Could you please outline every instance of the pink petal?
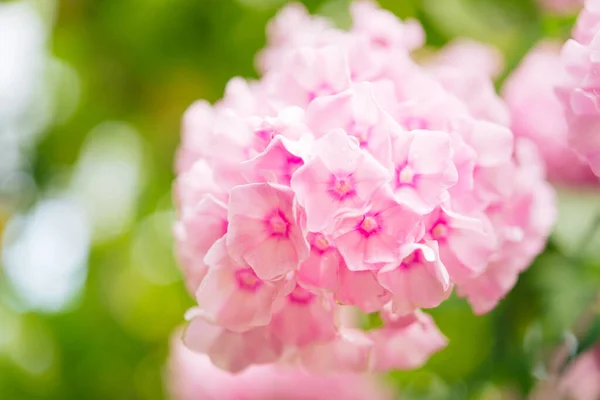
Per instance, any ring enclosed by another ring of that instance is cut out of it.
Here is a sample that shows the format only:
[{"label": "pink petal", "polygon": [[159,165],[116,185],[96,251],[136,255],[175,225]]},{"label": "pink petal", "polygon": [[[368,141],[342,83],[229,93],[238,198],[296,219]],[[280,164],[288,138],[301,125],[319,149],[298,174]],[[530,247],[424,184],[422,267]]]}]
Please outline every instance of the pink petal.
[{"label": "pink petal", "polygon": [[392,326],[377,329],[369,333],[374,344],[371,358],[372,368],[376,371],[386,371],[392,369],[408,370],[418,368],[425,364],[431,355],[445,347],[448,340],[441,334],[430,316],[417,311],[417,319],[409,325],[396,327]]},{"label": "pink petal", "polygon": [[383,305],[391,300],[391,293],[389,292],[379,284],[373,272],[369,271],[359,271],[357,272],[351,271],[346,267],[340,268],[339,283],[339,288],[335,295],[335,299],[342,304],[347,305],[353,305],[368,313],[379,311]]}]

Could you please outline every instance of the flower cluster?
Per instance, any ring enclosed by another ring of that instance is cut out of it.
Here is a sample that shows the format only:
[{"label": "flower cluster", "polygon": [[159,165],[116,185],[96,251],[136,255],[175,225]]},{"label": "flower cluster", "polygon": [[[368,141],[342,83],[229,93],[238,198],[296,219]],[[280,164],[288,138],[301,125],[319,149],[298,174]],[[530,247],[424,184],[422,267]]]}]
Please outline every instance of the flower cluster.
[{"label": "flower cluster", "polygon": [[589,168],[588,164],[569,148],[568,139],[568,128],[565,113],[561,102],[555,92],[555,88],[564,81],[565,75],[560,55],[560,45],[552,42],[542,42],[535,47],[523,60],[520,65],[505,82],[503,89],[503,97],[510,109],[512,120],[511,127],[516,137],[525,137],[535,143],[546,165],[549,180],[554,183],[577,186],[586,185],[598,185],[598,179]]},{"label": "flower cluster", "polygon": [[[479,314],[491,310],[513,285],[519,274],[542,249],[554,218],[554,194],[544,179],[544,169],[533,145],[525,139],[513,140],[509,109],[495,92],[491,78],[499,69],[484,47],[462,42],[441,52],[421,66],[412,59],[411,51],[423,45],[423,31],[415,21],[404,22],[367,1],[352,5],[353,26],[349,32],[333,28],[327,20],[311,17],[300,6],[288,6],[268,26],[269,47],[258,57],[263,79],[251,83],[235,77],[227,86],[225,97],[214,106],[202,101],[193,104],[184,117],[182,145],[178,156],[176,192],[179,215],[175,230],[179,256],[185,268],[188,287],[199,303],[188,313],[189,325],[183,338],[190,349],[206,353],[217,366],[230,371],[278,361],[295,362],[313,370],[376,371],[416,368],[447,343],[430,316],[419,309],[436,307],[448,298],[455,286]],[[360,329],[350,310],[381,314],[382,326],[365,332]]]},{"label": "flower cluster", "polygon": [[562,50],[563,67],[566,71],[566,77],[557,91],[566,111],[569,133],[569,141],[573,149],[588,162],[595,174],[600,176],[600,94],[599,90],[600,86],[599,74],[600,68],[600,61],[597,56],[600,50],[600,0],[587,0],[578,20],[573,33],[573,39],[567,41]]}]

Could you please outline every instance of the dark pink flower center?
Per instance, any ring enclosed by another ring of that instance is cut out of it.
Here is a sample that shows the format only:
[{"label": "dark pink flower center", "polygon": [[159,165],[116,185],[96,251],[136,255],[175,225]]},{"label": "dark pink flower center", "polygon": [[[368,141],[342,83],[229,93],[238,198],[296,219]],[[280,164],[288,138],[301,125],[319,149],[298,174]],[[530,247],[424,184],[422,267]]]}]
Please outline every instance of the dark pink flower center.
[{"label": "dark pink flower center", "polygon": [[307,304],[311,302],[316,295],[307,290],[297,285],[296,287],[288,297],[291,302],[301,304]]},{"label": "dark pink flower center", "polygon": [[241,289],[245,290],[254,291],[262,285],[262,281],[257,277],[253,270],[249,268],[240,269],[235,272],[235,277],[238,285]]},{"label": "dark pink flower center", "polygon": [[444,221],[437,221],[432,227],[430,231],[430,236],[435,240],[441,241],[439,240],[444,240],[448,237],[449,233],[449,229],[448,224]]},{"label": "dark pink flower center", "polygon": [[381,226],[377,219],[376,215],[365,215],[357,227],[357,229],[363,236],[368,237],[379,232],[381,230]]},{"label": "dark pink flower center", "polygon": [[400,267],[406,269],[408,269],[421,262],[421,256],[419,251],[413,251],[413,252],[403,259],[401,264]]},{"label": "dark pink flower center", "polygon": [[414,170],[407,164],[397,167],[396,172],[397,187],[406,186],[413,186],[416,176]]},{"label": "dark pink flower center", "polygon": [[291,224],[284,214],[280,209],[276,209],[266,217],[265,222],[267,226],[267,229],[271,236],[283,237],[287,238],[289,236],[289,232]]},{"label": "dark pink flower center", "polygon": [[335,198],[339,200],[344,200],[348,198],[352,197],[356,195],[356,191],[354,187],[354,180],[351,175],[343,177],[337,177],[333,174],[329,183],[329,193]]},{"label": "dark pink flower center", "polygon": [[322,253],[326,251],[326,250],[330,248],[330,243],[328,239],[323,234],[319,233],[315,237],[313,241],[313,247]]}]

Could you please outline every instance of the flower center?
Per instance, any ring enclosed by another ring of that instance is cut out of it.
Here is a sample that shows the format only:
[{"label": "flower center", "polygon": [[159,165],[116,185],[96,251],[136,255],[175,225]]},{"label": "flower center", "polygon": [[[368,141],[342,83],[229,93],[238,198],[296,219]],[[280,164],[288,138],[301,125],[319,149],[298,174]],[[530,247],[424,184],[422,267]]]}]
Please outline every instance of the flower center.
[{"label": "flower center", "polygon": [[415,174],[413,170],[410,166],[406,165],[398,170],[398,174],[397,179],[398,186],[409,185],[413,184],[415,176]]},{"label": "flower center", "polygon": [[252,291],[256,290],[262,283],[262,282],[256,275],[252,269],[247,268],[243,269],[240,269],[235,272],[235,277],[239,287],[242,289]]},{"label": "flower center", "polygon": [[353,183],[353,180],[351,176],[339,178],[333,175],[330,183],[330,187],[329,191],[333,196],[339,200],[343,200],[356,194]]},{"label": "flower center", "polygon": [[315,295],[309,291],[297,285],[295,289],[290,293],[289,298],[290,301],[295,303],[306,304],[311,302]]},{"label": "flower center", "polygon": [[432,227],[431,231],[431,235],[434,240],[441,240],[446,239],[449,233],[449,229],[447,224],[444,222],[438,222]]},{"label": "flower center", "polygon": [[418,253],[418,251],[413,251],[412,253],[405,257],[402,261],[400,266],[405,269],[409,269],[420,261],[420,257]]},{"label": "flower center", "polygon": [[367,237],[373,234],[378,232],[381,228],[378,222],[374,216],[365,215],[362,220],[358,227],[359,232],[363,235]]},{"label": "flower center", "polygon": [[271,235],[272,236],[276,236],[287,237],[289,233],[290,225],[289,221],[281,210],[277,209],[271,214],[267,217],[266,221],[267,227]]},{"label": "flower center", "polygon": [[323,252],[329,248],[330,246],[329,240],[323,234],[319,234],[315,237],[314,241],[314,245],[319,251]]}]

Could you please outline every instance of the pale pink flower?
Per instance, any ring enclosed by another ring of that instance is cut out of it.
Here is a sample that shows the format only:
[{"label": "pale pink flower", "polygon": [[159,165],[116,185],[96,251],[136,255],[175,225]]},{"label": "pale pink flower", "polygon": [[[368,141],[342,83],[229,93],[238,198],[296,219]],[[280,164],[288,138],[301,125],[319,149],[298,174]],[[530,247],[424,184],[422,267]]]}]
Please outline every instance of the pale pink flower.
[{"label": "pale pink flower", "polygon": [[498,76],[502,71],[504,67],[504,60],[501,52],[494,47],[466,38],[460,38],[454,40],[438,52],[430,62],[435,66],[443,65],[470,71],[477,74],[483,73],[488,76],[494,78]]},{"label": "pale pink flower", "polygon": [[338,287],[338,276],[342,261],[342,257],[337,249],[332,243],[330,238],[323,233],[309,233],[308,238],[310,245],[310,253],[308,258],[301,264],[297,273],[297,281],[304,287],[318,291],[320,289],[332,292],[336,291]]},{"label": "pale pink flower", "polygon": [[490,79],[489,72],[491,71],[486,71],[486,67],[475,71],[468,67],[460,67],[440,64],[435,66],[432,70],[436,77],[446,90],[458,97],[466,106],[473,117],[506,126],[510,126],[510,114],[505,104],[502,100],[496,93],[493,83]]},{"label": "pale pink flower", "polygon": [[272,306],[284,285],[282,281],[275,283],[262,281],[249,266],[237,264],[230,256],[225,245],[225,238],[220,238],[212,247],[204,259],[206,264],[211,267],[198,289],[196,293],[196,299],[203,313],[204,318],[229,330],[242,332],[254,327],[268,325],[271,319]]},{"label": "pale pink flower", "polygon": [[297,170],[292,178],[291,186],[296,194],[298,201],[307,211],[307,227],[309,231],[321,231],[328,227],[332,224],[334,216],[343,208],[357,208],[365,206],[375,191],[387,181],[390,173],[368,153],[360,149],[358,142],[349,137],[343,130],[334,130],[318,140],[316,144],[316,157]]},{"label": "pale pink flower", "polygon": [[373,341],[373,345],[371,357],[371,368],[376,371],[386,371],[392,369],[398,369],[402,370],[413,369],[423,366],[432,354],[437,352],[447,345],[447,339],[443,336],[435,325],[432,318],[427,314],[418,311],[406,316],[398,316],[388,312],[383,312],[384,327],[370,331],[369,335]]},{"label": "pale pink flower", "polygon": [[582,44],[587,45],[591,43],[593,38],[600,29],[600,3],[596,0],[564,0],[562,1],[577,3],[581,5],[585,4],[584,8],[579,15],[573,31],[573,38]]},{"label": "pale pink flower", "polygon": [[392,293],[392,310],[399,314],[409,314],[419,308],[432,308],[436,307],[449,297],[452,288],[449,274],[439,258],[437,242],[408,244],[402,247],[401,261],[388,264],[378,271],[378,280],[380,284]]},{"label": "pale pink flower", "polygon": [[229,202],[228,218],[229,224],[226,238],[227,248],[232,257],[239,263],[249,265],[261,279],[268,280],[279,278],[296,269],[300,262],[308,258],[309,248],[294,199],[294,192],[288,187],[266,183],[239,185],[231,191]]},{"label": "pale pink flower", "polygon": [[395,175],[393,184],[395,196],[398,202],[405,204],[422,214],[430,212],[438,205],[449,198],[447,190],[457,183],[458,177],[456,168],[452,161],[452,150],[450,136],[444,132],[434,131],[417,130],[396,135],[393,139],[392,154]]},{"label": "pale pink flower", "polygon": [[457,290],[459,295],[467,298],[475,312],[479,314],[485,313],[493,309],[515,284],[519,275],[543,249],[556,217],[555,193],[544,179],[543,161],[538,156],[536,147],[526,139],[520,139],[517,143],[517,150],[515,155],[518,165],[517,175],[515,179],[515,190],[504,202],[495,204],[488,208],[487,213],[495,227],[499,244],[498,248],[484,272],[470,280],[459,283]]},{"label": "pale pink flower", "polygon": [[165,376],[167,390],[174,400],[271,400],[275,399],[298,400],[329,400],[333,398],[341,400],[391,400],[391,393],[383,383],[368,375],[348,373],[337,373],[324,375],[310,373],[300,368],[288,365],[280,365],[254,366],[238,374],[233,374],[215,367],[206,355],[192,352],[182,344],[180,331],[176,331],[171,341],[171,349]]},{"label": "pale pink flower", "polygon": [[181,213],[188,213],[195,208],[198,202],[202,201],[207,194],[209,194],[221,201],[227,202],[228,197],[228,193],[217,184],[214,178],[214,174],[206,159],[199,159],[187,170],[179,175],[175,183],[174,191],[175,193],[175,202]]},{"label": "pale pink flower", "polygon": [[497,246],[497,242],[493,228],[487,217],[483,214],[468,216],[455,213],[444,207],[437,209],[426,217],[427,239],[437,241],[441,260],[455,283],[461,283],[479,274],[484,271]]},{"label": "pale pink flower", "polygon": [[575,33],[575,39],[570,40],[564,45],[561,55],[564,67],[567,73],[567,79],[559,85],[557,91],[566,111],[569,135],[569,143],[576,152],[587,161],[596,175],[600,176],[600,109],[598,95],[600,84],[598,77],[598,72],[600,65],[597,54],[600,49],[600,26],[597,22],[600,11],[600,3],[596,0],[588,0],[581,14]]},{"label": "pale pink flower", "polygon": [[358,329],[348,328],[340,328],[337,335],[332,341],[322,343],[318,343],[303,349],[300,354],[300,360],[303,366],[309,370],[321,373],[328,373],[331,371],[338,371],[359,373],[368,371],[370,367],[370,357],[373,346],[373,341],[366,332]]},{"label": "pale pink flower", "polygon": [[396,202],[389,187],[385,187],[374,194],[366,208],[358,211],[351,210],[338,215],[331,235],[334,243],[346,261],[347,268],[352,271],[359,271],[376,269],[379,264],[392,262],[398,259],[400,252],[400,248],[403,244],[413,242],[417,236],[421,234],[421,227],[418,215],[406,207]]},{"label": "pale pink flower", "polygon": [[395,47],[398,48],[412,50],[421,47],[425,41],[425,37],[423,29],[418,21],[413,20],[409,20],[402,22],[392,13],[386,10],[382,10],[373,1],[362,1],[354,2],[351,7],[351,11],[353,22],[352,32],[354,32],[368,36],[372,44],[377,47],[381,47],[386,49]]},{"label": "pale pink flower", "polygon": [[307,108],[306,122],[316,137],[320,137],[337,128],[342,129],[349,135],[356,138],[361,148],[366,150],[384,166],[388,167],[391,163],[391,153],[390,142],[391,134],[401,132],[402,128],[386,113],[381,109],[375,97],[376,88],[368,82],[355,85],[347,91],[331,96],[325,96],[315,99]]},{"label": "pale pink flower", "polygon": [[[515,147],[507,106],[495,92],[492,79],[501,68],[497,52],[470,41],[455,42],[422,65],[413,60],[411,53],[424,43],[423,29],[415,22],[402,22],[370,1],[352,5],[353,27],[347,32],[295,5],[284,8],[268,26],[267,48],[259,57],[262,78],[253,82],[234,77],[226,86],[224,98],[213,105],[196,102],[184,116],[182,144],[178,156],[175,192],[178,216],[175,232],[179,257],[186,272],[186,284],[199,300],[185,339],[190,347],[207,354],[221,368],[235,372],[260,363],[297,362],[314,371],[340,370],[355,371],[415,368],[423,363],[446,343],[430,318],[417,309],[437,307],[456,286],[478,313],[491,309],[543,247],[555,212],[552,191],[544,181],[543,167],[523,144]],[[385,327],[365,333],[341,316],[347,308],[364,313],[384,312]],[[589,104],[579,101],[578,106],[589,112]]]},{"label": "pale pink flower", "polygon": [[273,335],[283,343],[291,346],[298,347],[306,346],[308,344],[330,340],[335,337],[336,331],[333,315],[334,310],[332,299],[328,296],[316,294],[297,285],[293,291],[281,300],[280,308],[278,312],[274,314],[270,327]]},{"label": "pale pink flower", "polygon": [[303,159],[293,152],[298,153],[293,142],[287,140],[282,136],[278,135],[269,139],[268,144],[264,151],[255,157],[243,163],[244,170],[241,174],[249,181],[277,183],[289,186],[292,174],[304,164]]},{"label": "pale pink flower", "polygon": [[339,271],[339,286],[334,299],[341,304],[355,306],[366,313],[370,313],[378,311],[393,298],[391,293],[377,282],[376,272],[372,271],[352,271],[344,264]]},{"label": "pale pink flower", "polygon": [[600,345],[596,345],[595,347],[578,356],[567,369],[560,381],[558,390],[562,395],[566,396],[570,399],[577,400],[597,400],[600,396]]},{"label": "pale pink flower", "polygon": [[176,224],[174,230],[174,234],[177,241],[177,252],[186,267],[186,278],[190,292],[194,293],[207,272],[207,267],[204,262],[204,258],[208,251],[213,245],[217,239],[221,238],[227,231],[227,206],[208,193],[192,210],[182,210],[180,219]]},{"label": "pale pink flower", "polygon": [[331,45],[320,48],[306,47],[301,47],[287,54],[283,61],[284,67],[274,76],[272,81],[266,81],[269,92],[289,104],[305,107],[316,97],[335,94],[349,88],[351,82],[350,71],[347,54],[343,48]]},{"label": "pale pink flower", "polygon": [[190,321],[184,332],[183,340],[188,348],[196,352],[204,353],[210,357],[212,363],[221,369],[235,373],[241,371],[254,364],[269,364],[278,360],[283,352],[283,345],[275,338],[267,327],[257,327],[245,332],[234,332],[208,322],[204,318],[201,312],[192,309],[188,314]]},{"label": "pale pink flower", "polygon": [[591,171],[588,165],[582,160],[569,148],[567,140],[568,127],[566,117],[561,103],[555,93],[555,87],[563,81],[565,73],[560,58],[560,47],[553,43],[541,43],[532,50],[523,60],[518,68],[506,81],[503,90],[503,96],[511,110],[512,122],[512,129],[516,136],[529,138],[536,144],[545,162],[549,179],[557,183],[564,183],[573,185],[590,184],[598,184],[598,179]]}]

